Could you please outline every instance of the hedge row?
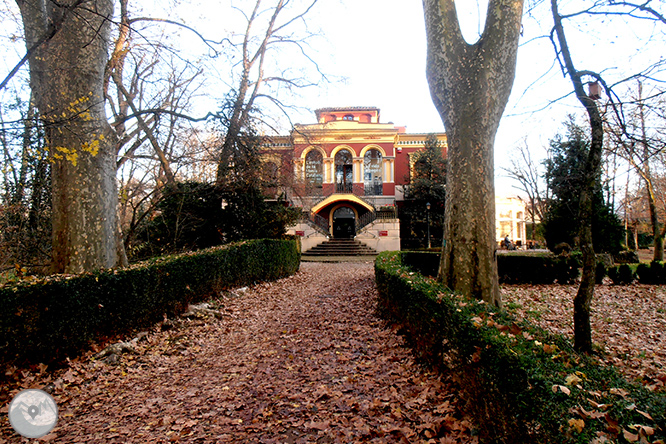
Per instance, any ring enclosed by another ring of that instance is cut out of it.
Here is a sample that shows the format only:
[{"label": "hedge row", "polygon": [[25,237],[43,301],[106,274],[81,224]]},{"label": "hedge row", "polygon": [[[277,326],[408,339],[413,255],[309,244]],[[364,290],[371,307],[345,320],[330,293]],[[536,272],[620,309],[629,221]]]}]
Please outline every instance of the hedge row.
[{"label": "hedge row", "polygon": [[505,443],[577,443],[604,442],[601,437],[622,442],[627,438],[653,443],[663,440],[666,429],[666,398],[629,383],[612,368],[602,365],[593,357],[581,356],[574,352],[567,340],[513,319],[504,312],[496,310],[481,302],[453,294],[430,278],[424,277],[401,264],[401,254],[394,253],[380,253],[375,263],[376,280],[379,293],[378,307],[381,314],[399,325],[418,357],[434,367],[451,372],[456,377],[470,413],[475,417],[482,442]]},{"label": "hedge row", "polygon": [[654,262],[648,263],[641,263],[637,265],[630,265],[624,264],[608,268],[607,273],[608,277],[612,280],[613,284],[620,285],[627,285],[637,280],[641,284],[663,285],[666,284],[666,265],[662,262]]},{"label": "hedge row", "polygon": [[[557,256],[550,254],[529,254],[523,253],[515,254],[510,253],[497,255],[499,282],[509,284],[551,284],[555,282],[562,284],[567,284],[575,281],[579,274],[580,260],[579,255],[563,256]],[[402,263],[412,267],[420,273],[429,276],[436,276],[438,271],[440,254],[436,252],[402,252]]]},{"label": "hedge row", "polygon": [[39,281],[25,282],[0,288],[0,360],[26,360],[30,362],[52,361],[83,349],[91,342],[109,335],[113,335],[148,326],[162,319],[165,313],[171,316],[185,309],[189,303],[200,301],[218,293],[224,289],[287,276],[297,272],[300,262],[300,249],[296,240],[252,240],[186,254],[162,257],[123,269],[102,271],[75,276],[52,276]]}]

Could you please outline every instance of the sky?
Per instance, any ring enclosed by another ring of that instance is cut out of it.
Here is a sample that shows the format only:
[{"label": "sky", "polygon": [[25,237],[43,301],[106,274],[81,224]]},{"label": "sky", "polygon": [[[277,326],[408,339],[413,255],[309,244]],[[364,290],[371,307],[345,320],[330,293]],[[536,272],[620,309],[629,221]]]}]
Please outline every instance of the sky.
[{"label": "sky", "polygon": [[[324,0],[315,16],[325,33],[332,53],[329,57],[324,49],[320,54],[323,68],[347,78],[345,82],[318,89],[308,100],[312,107],[359,105],[380,107],[382,121],[406,126],[408,132],[435,132],[444,130],[441,119],[431,100],[425,75],[426,41],[422,2],[417,0]],[[535,2],[526,0],[526,13],[523,19],[523,36],[520,43],[517,72],[512,93],[497,134],[495,145],[496,185],[498,194],[516,194],[515,182],[507,178],[503,168],[509,167],[518,145],[527,144],[536,158],[542,158],[550,139],[562,130],[562,124],[570,113],[583,116],[583,109],[571,94],[571,84],[555,61],[555,51],[547,36],[553,26],[548,1],[528,12],[527,7]],[[586,69],[602,73],[611,83],[662,57],[663,29],[639,20],[588,18],[583,21],[570,20],[565,25],[577,70]],[[466,41],[473,43],[483,28],[488,0],[466,0],[455,2]],[[561,0],[561,12],[565,13],[578,10],[582,1]],[[660,40],[651,42],[657,50],[645,51],[650,38]]]},{"label": "sky", "polygon": [[[425,75],[426,41],[422,2],[418,0],[320,0],[307,17],[307,27],[322,34],[312,41],[308,53],[332,81],[303,90],[293,102],[306,108],[290,113],[291,123],[314,123],[313,109],[335,106],[375,106],[381,109],[381,121],[407,127],[407,132],[424,133],[445,131],[441,119],[431,100]],[[553,46],[547,37],[552,25],[548,1],[527,0],[514,87],[499,128],[495,143],[496,187],[498,194],[513,194],[518,192],[503,171],[516,157],[515,148],[526,143],[535,158],[542,158],[550,139],[562,130],[562,124],[571,112],[583,117],[583,109],[571,94],[572,87],[556,63]],[[587,16],[565,22],[565,27],[577,68],[601,72],[611,85],[663,57],[665,25],[659,26],[645,21]],[[255,2],[248,0],[218,0],[212,4],[209,0],[147,0],[133,3],[136,15],[165,16],[184,21],[209,37],[218,40],[244,29],[243,17],[231,5],[246,9]],[[207,75],[198,104],[203,111],[215,110],[232,83],[229,79],[231,58],[225,53],[212,61],[205,58],[206,49],[193,34],[178,28],[166,27],[162,34],[185,49],[184,56],[194,63],[200,63]],[[484,22],[488,0],[458,0],[456,4],[463,33],[470,44],[477,39]],[[23,53],[21,45],[3,45],[5,73]],[[563,13],[577,11],[591,0],[558,0]],[[304,60],[286,53],[277,60],[282,65],[292,63],[294,69],[312,69],[305,66],[296,66]],[[289,121],[283,118],[281,131],[286,134],[289,129]],[[5,27],[4,38],[11,42],[12,31]],[[7,9],[16,6],[4,0]],[[308,0],[291,0],[304,3]]]}]

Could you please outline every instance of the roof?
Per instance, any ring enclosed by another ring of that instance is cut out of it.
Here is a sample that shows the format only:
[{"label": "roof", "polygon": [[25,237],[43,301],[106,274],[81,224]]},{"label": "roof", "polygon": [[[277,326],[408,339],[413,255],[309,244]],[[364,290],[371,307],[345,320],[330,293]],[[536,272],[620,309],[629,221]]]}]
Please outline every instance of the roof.
[{"label": "roof", "polygon": [[349,106],[345,107],[328,107],[316,109],[314,113],[328,112],[332,112],[355,111],[379,111],[379,108],[371,106]]}]

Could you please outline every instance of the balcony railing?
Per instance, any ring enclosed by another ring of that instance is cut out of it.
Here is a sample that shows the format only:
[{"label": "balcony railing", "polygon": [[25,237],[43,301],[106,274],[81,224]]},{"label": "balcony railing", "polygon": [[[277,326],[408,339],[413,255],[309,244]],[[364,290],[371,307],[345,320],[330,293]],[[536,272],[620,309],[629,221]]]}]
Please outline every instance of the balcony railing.
[{"label": "balcony railing", "polygon": [[381,184],[366,184],[364,187],[364,192],[365,196],[382,196],[383,194],[383,185]]}]

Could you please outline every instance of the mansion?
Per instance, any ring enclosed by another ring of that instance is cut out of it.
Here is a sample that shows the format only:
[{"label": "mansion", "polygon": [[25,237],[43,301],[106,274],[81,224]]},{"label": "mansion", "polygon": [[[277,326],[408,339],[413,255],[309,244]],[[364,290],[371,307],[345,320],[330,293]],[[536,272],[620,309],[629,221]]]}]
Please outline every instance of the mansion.
[{"label": "mansion", "polygon": [[[415,159],[414,154],[425,148],[427,134],[408,134],[406,128],[389,123],[380,123],[380,109],[373,107],[345,107],[341,108],[323,108],[315,111],[317,122],[312,124],[295,124],[289,136],[271,137],[262,148],[262,160],[270,173],[288,179],[274,193],[283,193],[291,204],[302,209],[304,217],[297,225],[289,229],[289,234],[300,236],[302,249],[305,254],[312,248],[331,239],[351,239],[376,251],[399,250],[401,245],[398,211],[405,197]],[[497,242],[507,236],[518,245],[525,242],[525,203],[516,198],[497,201]],[[446,135],[440,132],[437,136],[446,157]]]}]

